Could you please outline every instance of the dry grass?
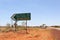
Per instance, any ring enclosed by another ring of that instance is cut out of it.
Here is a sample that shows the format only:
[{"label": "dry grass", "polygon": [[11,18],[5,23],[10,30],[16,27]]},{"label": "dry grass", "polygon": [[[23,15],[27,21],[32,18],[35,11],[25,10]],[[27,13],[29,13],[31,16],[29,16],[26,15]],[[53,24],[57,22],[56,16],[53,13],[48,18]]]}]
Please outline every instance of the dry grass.
[{"label": "dry grass", "polygon": [[[2,32],[0,32],[0,40],[60,40],[60,31],[58,30],[51,29],[47,29],[35,28],[28,28],[28,32],[27,30],[28,34],[26,34],[26,32],[24,28],[16,28],[19,30],[15,32],[14,31]],[[9,29],[13,30],[11,29],[13,28],[0,28],[1,30],[5,31]],[[57,34],[58,34],[58,35],[57,36]]]}]

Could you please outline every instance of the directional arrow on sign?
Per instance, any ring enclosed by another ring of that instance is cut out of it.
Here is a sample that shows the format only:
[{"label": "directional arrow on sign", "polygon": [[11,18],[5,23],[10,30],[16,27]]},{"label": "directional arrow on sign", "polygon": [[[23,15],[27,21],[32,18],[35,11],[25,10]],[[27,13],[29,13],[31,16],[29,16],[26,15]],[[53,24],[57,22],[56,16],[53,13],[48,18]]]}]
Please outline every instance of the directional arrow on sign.
[{"label": "directional arrow on sign", "polygon": [[11,17],[12,20],[16,21],[16,19],[14,18],[16,14],[13,14]]}]

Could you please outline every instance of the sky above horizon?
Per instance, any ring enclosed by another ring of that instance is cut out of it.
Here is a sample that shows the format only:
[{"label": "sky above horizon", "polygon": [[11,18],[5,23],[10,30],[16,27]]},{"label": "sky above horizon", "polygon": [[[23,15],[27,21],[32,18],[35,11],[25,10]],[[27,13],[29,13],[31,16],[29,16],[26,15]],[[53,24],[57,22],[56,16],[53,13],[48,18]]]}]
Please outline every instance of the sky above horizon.
[{"label": "sky above horizon", "polygon": [[[0,25],[6,25],[8,23],[12,24],[11,19],[10,17],[15,13],[29,13],[30,11],[31,15],[31,19],[32,20],[28,21],[28,25],[33,26],[33,25],[37,25],[38,26],[42,24],[51,25],[60,25],[60,0],[0,0]],[[20,24],[21,24],[21,20],[20,22],[17,23]]]}]

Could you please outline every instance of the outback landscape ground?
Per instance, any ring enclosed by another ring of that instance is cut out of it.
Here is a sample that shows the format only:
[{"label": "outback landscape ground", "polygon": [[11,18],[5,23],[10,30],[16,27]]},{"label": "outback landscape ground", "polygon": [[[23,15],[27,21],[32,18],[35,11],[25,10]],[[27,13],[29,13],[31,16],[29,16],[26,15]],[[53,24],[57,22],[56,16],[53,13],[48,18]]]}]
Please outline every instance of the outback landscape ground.
[{"label": "outback landscape ground", "polygon": [[[13,30],[7,31],[6,28],[0,28],[0,40],[60,40],[60,30],[59,30],[52,28],[48,28],[44,29],[40,28],[27,28],[28,35],[27,33],[26,35],[26,30],[22,29],[24,30],[12,31]],[[2,33],[1,31],[2,29]],[[7,29],[8,29],[8,28],[7,27]]]}]

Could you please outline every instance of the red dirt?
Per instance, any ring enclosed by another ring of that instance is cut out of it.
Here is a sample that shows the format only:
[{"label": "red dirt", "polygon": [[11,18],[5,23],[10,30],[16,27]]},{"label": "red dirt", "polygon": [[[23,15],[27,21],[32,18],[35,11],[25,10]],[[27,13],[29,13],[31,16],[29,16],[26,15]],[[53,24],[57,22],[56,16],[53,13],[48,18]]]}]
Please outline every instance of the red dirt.
[{"label": "red dirt", "polygon": [[17,32],[9,31],[11,32],[0,32],[0,40],[60,40],[60,31],[59,30],[51,29],[28,29],[28,34],[25,33],[25,30],[21,30]]}]

